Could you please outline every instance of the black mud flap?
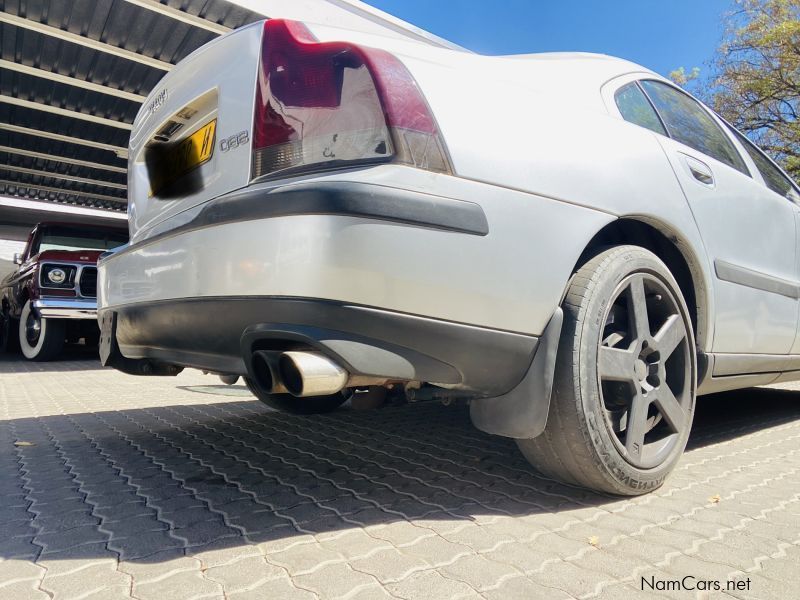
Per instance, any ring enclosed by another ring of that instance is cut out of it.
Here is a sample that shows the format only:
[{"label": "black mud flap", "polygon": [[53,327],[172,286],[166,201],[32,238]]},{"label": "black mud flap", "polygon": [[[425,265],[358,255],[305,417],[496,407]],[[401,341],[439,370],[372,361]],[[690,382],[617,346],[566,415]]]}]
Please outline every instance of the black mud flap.
[{"label": "black mud flap", "polygon": [[543,432],[546,425],[553,383],[556,356],[563,322],[563,310],[559,307],[555,311],[537,345],[531,365],[520,383],[508,393],[495,397],[472,400],[470,404],[470,413],[473,424],[479,429],[488,433],[519,439],[528,439],[536,437]]},{"label": "black mud flap", "polygon": [[128,374],[143,376],[176,376],[184,369],[180,366],[153,361],[146,359],[131,359],[123,356],[119,348],[116,335],[117,323],[117,314],[111,311],[103,311],[99,317],[100,335],[99,349],[101,365],[111,367]]}]

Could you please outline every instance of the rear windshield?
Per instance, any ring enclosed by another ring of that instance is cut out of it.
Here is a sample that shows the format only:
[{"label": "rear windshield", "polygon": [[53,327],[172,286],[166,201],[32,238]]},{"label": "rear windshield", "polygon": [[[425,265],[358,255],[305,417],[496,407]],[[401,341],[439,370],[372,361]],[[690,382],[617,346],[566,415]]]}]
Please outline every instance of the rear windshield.
[{"label": "rear windshield", "polygon": [[44,229],[40,235],[36,252],[51,250],[110,250],[128,242],[127,232],[107,230],[86,229],[57,226]]}]

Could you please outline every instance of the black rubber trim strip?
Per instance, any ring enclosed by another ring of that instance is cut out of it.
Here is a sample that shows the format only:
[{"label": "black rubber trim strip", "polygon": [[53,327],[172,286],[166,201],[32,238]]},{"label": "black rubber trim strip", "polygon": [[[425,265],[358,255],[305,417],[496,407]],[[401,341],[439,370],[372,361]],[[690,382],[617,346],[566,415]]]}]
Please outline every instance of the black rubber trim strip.
[{"label": "black rubber trim strip", "polygon": [[716,258],[714,264],[717,276],[721,280],[780,295],[795,299],[800,298],[800,283],[782,279],[730,263]]},{"label": "black rubber trim strip", "polygon": [[712,374],[714,377],[781,372],[800,369],[800,356],[796,355],[768,354],[749,354],[715,353],[713,370]]},{"label": "black rubber trim strip", "polygon": [[371,218],[483,236],[489,233],[487,220],[481,206],[472,202],[457,200],[410,190],[358,182],[314,182],[275,188],[255,186],[212,201],[186,226],[193,227],[209,226],[222,223],[296,215],[325,214]]},{"label": "black rubber trim strip", "polygon": [[334,215],[366,218],[474,235],[485,236],[490,232],[485,213],[480,205],[473,202],[448,198],[416,191],[363,182],[312,182],[276,187],[272,184],[256,184],[211,200],[204,204],[196,216],[182,225],[154,235],[101,259],[107,260],[162,239],[190,231],[223,224],[297,215]]}]

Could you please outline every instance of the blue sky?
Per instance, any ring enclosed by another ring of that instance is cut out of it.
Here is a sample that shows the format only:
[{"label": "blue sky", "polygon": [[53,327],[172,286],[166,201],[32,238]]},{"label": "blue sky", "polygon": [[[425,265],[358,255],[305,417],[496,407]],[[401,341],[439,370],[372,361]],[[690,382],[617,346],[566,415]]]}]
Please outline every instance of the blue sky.
[{"label": "blue sky", "polygon": [[552,51],[584,51],[606,53],[634,61],[665,75],[680,65],[688,70],[695,66],[706,72],[705,64],[711,59],[723,33],[722,16],[733,8],[733,0],[403,0],[366,0],[367,3],[431,32],[475,51],[486,54],[507,54]]}]

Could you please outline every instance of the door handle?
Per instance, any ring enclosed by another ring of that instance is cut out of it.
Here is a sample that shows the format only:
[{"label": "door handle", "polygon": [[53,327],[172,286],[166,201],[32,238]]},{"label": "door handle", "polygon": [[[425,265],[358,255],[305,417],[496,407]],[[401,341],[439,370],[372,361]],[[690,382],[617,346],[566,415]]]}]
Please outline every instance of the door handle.
[{"label": "door handle", "polygon": [[684,158],[691,174],[697,181],[706,186],[713,187],[715,184],[713,173],[710,168],[704,163],[691,157],[685,156]]}]

